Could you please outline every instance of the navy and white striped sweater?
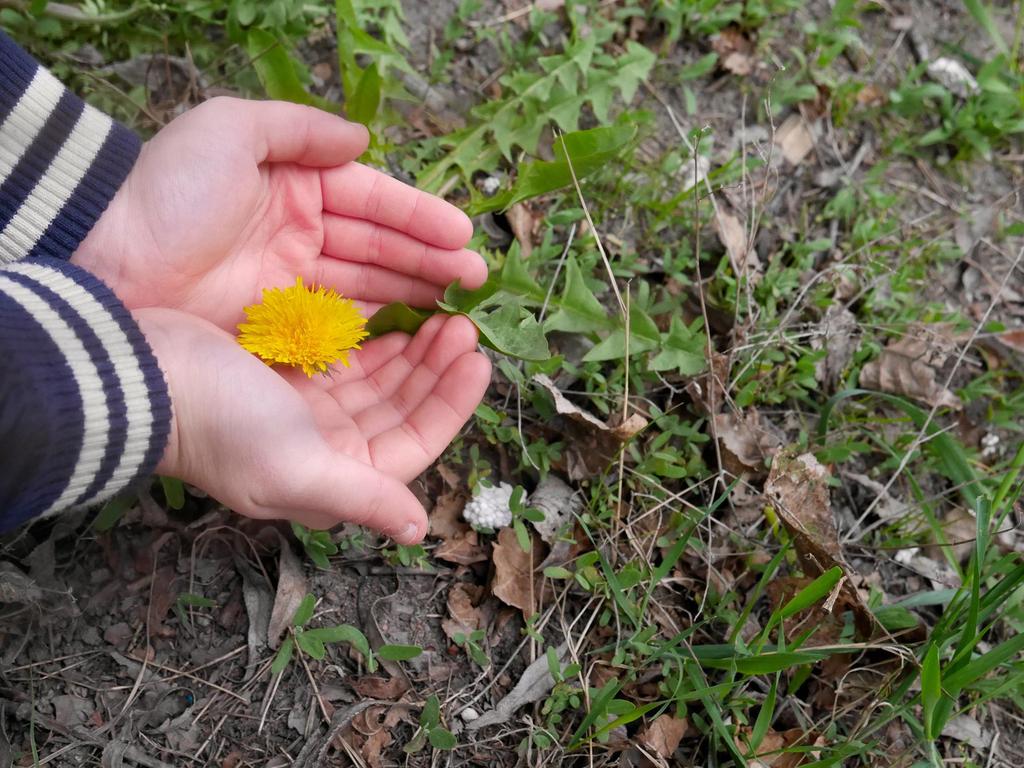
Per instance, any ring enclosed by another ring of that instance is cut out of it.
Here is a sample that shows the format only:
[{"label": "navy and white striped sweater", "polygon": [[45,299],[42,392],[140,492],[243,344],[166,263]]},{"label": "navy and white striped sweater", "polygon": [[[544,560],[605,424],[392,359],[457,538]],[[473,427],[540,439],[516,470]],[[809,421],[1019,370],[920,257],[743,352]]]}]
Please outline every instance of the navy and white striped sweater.
[{"label": "navy and white striped sweater", "polygon": [[67,261],[98,219],[134,164],[141,145],[136,136],[71,93],[0,31],[0,531],[12,528],[32,518],[103,501],[152,472],[166,444],[170,421],[170,404],[165,381],[152,352],[130,314],[114,293],[93,275]]}]

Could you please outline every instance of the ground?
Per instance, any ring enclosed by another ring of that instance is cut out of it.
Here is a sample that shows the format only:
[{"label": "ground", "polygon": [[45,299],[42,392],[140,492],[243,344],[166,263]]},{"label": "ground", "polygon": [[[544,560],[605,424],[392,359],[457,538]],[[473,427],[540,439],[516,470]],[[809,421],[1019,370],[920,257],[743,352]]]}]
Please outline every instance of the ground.
[{"label": "ground", "polygon": [[[1024,254],[1024,84],[1021,3],[754,0],[338,2],[337,11],[291,2],[189,2],[168,6],[111,2],[70,6],[0,1],[0,24],[91,101],[148,135],[192,104],[222,92],[297,99],[363,116],[376,138],[366,160],[471,210],[498,291],[489,299],[453,298],[481,327],[497,367],[485,402],[446,454],[412,486],[431,514],[431,533],[423,547],[401,547],[350,526],[323,535],[240,518],[197,489],[167,479],[109,505],[6,534],[0,548],[0,765],[632,765],[1013,765],[1024,759],[1024,543],[1018,530],[1024,293],[1019,262]],[[501,483],[516,487],[507,528],[475,531],[460,518],[465,505]],[[551,353],[529,354],[540,318]]]}]

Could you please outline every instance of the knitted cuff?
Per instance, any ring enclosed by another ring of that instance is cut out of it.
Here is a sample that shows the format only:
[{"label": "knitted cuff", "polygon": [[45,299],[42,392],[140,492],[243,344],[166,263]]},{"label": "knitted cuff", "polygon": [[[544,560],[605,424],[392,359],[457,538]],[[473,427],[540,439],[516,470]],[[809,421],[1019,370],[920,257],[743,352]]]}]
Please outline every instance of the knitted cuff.
[{"label": "knitted cuff", "polygon": [[0,31],[0,265],[29,257],[46,256],[67,260],[98,219],[126,177],[140,152],[141,142],[132,132],[83,102]]},{"label": "knitted cuff", "polygon": [[0,484],[0,529],[13,527],[31,518],[103,501],[154,471],[167,443],[172,412],[167,387],[154,355],[128,311],[102,282],[85,270],[54,259],[26,261],[0,269],[0,453],[4,469]]}]

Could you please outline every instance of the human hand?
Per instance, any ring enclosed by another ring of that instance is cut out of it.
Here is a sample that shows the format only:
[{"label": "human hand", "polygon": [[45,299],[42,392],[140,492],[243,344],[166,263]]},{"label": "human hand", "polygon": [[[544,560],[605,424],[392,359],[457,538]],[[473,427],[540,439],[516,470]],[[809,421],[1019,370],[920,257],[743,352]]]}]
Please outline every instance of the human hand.
[{"label": "human hand", "polygon": [[449,282],[459,277],[464,287],[476,288],[486,280],[486,265],[478,255],[463,248],[473,234],[470,220],[454,206],[354,161],[369,142],[366,128],[313,108],[288,103],[216,98],[178,117],[145,145],[132,172],[71,260],[102,278],[130,308],[171,307],[200,316],[231,332],[242,319],[244,306],[258,302],[263,288],[291,286],[299,275],[306,285],[324,285],[360,302],[367,313],[392,300],[430,308]]},{"label": "human hand", "polygon": [[490,363],[476,348],[476,329],[463,317],[433,316],[413,338],[397,332],[370,341],[350,355],[351,367],[309,380],[301,371],[272,369],[242,349],[231,335],[200,318],[170,309],[142,309],[133,313],[166,375],[174,413],[169,443],[156,471],[180,478],[203,489],[235,511],[254,518],[293,520],[315,529],[326,529],[346,520],[387,533],[404,545],[419,542],[426,533],[426,512],[405,485],[440,455],[474,411],[490,379]]}]

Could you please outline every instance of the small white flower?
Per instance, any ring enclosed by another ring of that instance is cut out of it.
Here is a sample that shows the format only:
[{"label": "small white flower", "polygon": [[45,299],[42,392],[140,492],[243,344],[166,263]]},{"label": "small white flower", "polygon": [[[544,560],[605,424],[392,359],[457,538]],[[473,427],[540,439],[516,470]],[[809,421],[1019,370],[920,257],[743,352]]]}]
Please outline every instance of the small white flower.
[{"label": "small white flower", "polygon": [[474,496],[466,505],[462,514],[465,521],[475,528],[499,529],[512,524],[512,512],[510,506],[510,501],[514,488],[510,485],[502,481],[497,487],[479,486]]}]

